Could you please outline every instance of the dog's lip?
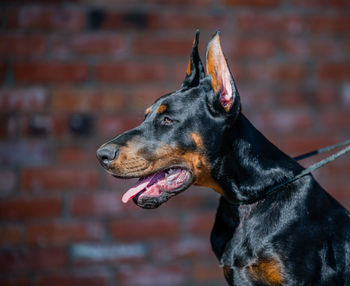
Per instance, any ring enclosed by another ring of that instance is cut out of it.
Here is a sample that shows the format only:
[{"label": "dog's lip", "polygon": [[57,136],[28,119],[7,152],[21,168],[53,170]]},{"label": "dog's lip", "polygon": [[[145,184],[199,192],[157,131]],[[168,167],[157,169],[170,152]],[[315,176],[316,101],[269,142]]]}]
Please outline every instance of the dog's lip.
[{"label": "dog's lip", "polygon": [[[168,173],[171,169],[176,170],[180,170],[180,172],[185,171],[185,175],[183,175],[186,180],[178,187],[173,189],[165,190],[163,188],[162,193],[171,192],[178,192],[187,188],[191,185],[194,179],[193,172],[187,167],[177,165],[173,165],[165,168],[162,168],[147,175],[141,176],[143,177],[138,177],[139,179],[138,183],[124,194],[122,200],[125,204],[130,198],[138,197],[148,190],[157,185],[159,178],[152,184],[152,180],[159,174],[164,173]],[[161,181],[164,179],[160,179]],[[119,176],[114,176],[117,177]]]},{"label": "dog's lip", "polygon": [[108,170],[109,173],[114,177],[118,179],[124,179],[122,180],[129,179],[135,179],[135,178],[139,179],[143,179],[151,175],[164,171],[168,169],[173,169],[180,168],[185,170],[188,171],[191,175],[193,178],[193,173],[191,169],[191,168],[186,165],[182,164],[176,164],[168,166],[167,166],[156,168],[158,169],[154,169],[151,171],[146,172],[148,173],[138,174],[139,173],[131,174],[124,174],[122,175],[114,173],[112,170]]},{"label": "dog's lip", "polygon": [[[187,171],[189,176],[188,176],[187,180],[182,183],[179,187],[169,190],[165,190],[161,192],[163,193],[170,193],[174,195],[178,194],[184,191],[190,187],[193,183],[195,179],[195,178],[192,172],[187,168],[181,168],[186,171]],[[145,193],[147,192],[146,188],[139,192],[134,196],[132,198],[135,204],[140,206],[144,208],[154,208],[154,206],[150,207],[145,207],[144,205],[140,205],[139,203],[139,199],[142,197],[143,199],[146,195],[146,197],[153,197],[151,196],[147,196]],[[167,167],[165,170],[168,169]],[[171,167],[174,168],[176,167]]]}]

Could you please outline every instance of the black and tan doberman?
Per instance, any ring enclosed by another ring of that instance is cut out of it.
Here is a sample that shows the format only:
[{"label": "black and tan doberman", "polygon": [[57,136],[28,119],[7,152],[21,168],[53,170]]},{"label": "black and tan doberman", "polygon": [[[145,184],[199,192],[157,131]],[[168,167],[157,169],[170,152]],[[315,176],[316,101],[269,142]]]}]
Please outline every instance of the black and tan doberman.
[{"label": "black and tan doberman", "polygon": [[145,118],[141,125],[118,136],[104,144],[97,151],[99,162],[114,176],[120,178],[140,178],[139,182],[124,194],[122,199],[124,203],[131,199],[139,206],[145,208],[155,208],[194,184],[211,188],[221,195],[215,223],[211,235],[212,247],[223,268],[226,279],[230,285],[350,285],[350,214],[321,188],[310,174],[284,186],[275,192],[268,192],[272,188],[288,180],[303,170],[301,166],[271,143],[252,125],[242,113],[238,90],[223,54],[218,33],[213,36],[207,48],[205,73],[198,52],[198,35],[197,31],[185,78],[180,89],[161,97],[146,110]]}]

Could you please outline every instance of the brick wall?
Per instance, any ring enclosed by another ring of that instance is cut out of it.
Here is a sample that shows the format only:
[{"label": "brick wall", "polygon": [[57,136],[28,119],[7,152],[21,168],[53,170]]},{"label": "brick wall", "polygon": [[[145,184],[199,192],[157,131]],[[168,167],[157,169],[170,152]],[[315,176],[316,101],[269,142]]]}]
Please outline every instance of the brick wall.
[{"label": "brick wall", "polygon": [[[142,210],[132,204],[121,205],[121,194],[132,182],[118,181],[105,173],[95,159],[95,151],[99,145],[118,133],[136,125],[142,120],[144,109],[162,94],[178,88],[184,77],[195,29],[201,28],[201,51],[203,58],[208,39],[217,28],[221,28],[223,47],[239,86],[245,114],[273,142],[289,154],[294,155],[350,138],[350,3],[346,0],[220,0],[163,0],[130,1],[116,0],[45,1],[5,0],[0,5],[0,285],[116,285],[127,286],[208,285],[225,285],[218,263],[210,250],[209,237],[217,203],[217,195],[208,189],[192,188],[155,211]],[[347,156],[315,173],[322,185],[349,209],[350,205],[350,160]],[[304,164],[309,165],[313,160],[305,160]]]}]

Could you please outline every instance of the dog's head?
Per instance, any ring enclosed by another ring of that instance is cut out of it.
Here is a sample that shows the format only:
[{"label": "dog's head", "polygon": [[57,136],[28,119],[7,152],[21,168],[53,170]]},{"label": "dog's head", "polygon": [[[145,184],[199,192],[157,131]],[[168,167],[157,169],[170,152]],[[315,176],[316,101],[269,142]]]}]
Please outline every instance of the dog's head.
[{"label": "dog's head", "polygon": [[206,57],[206,74],[198,52],[198,44],[199,32],[197,31],[187,69],[185,78],[180,89],[161,97],[145,111],[145,119],[139,126],[116,137],[101,146],[97,151],[97,156],[102,166],[115,177],[122,178],[140,178],[138,183],[124,194],[122,201],[127,202],[131,197],[138,206],[145,208],[154,208],[165,202],[171,197],[187,189],[191,184],[209,187],[224,195],[219,183],[213,177],[213,168],[215,161],[220,159],[225,148],[225,135],[234,122],[240,112],[240,103],[239,94],[221,48],[219,35],[218,31],[213,37],[208,45]]}]

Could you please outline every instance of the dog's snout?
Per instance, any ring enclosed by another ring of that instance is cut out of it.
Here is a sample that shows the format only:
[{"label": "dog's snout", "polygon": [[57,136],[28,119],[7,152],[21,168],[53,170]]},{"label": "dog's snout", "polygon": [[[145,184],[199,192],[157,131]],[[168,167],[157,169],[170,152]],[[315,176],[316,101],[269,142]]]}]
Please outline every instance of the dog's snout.
[{"label": "dog's snout", "polygon": [[109,167],[111,162],[116,158],[118,151],[117,147],[116,146],[111,144],[107,144],[99,148],[96,153],[97,157],[103,166],[108,167]]}]

